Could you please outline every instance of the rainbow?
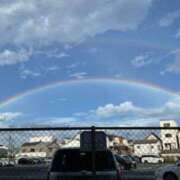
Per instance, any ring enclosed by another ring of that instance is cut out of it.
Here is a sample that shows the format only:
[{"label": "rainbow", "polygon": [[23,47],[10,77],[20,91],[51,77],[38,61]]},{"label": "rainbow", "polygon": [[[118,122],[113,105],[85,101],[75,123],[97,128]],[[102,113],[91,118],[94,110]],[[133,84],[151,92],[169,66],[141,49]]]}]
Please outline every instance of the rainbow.
[{"label": "rainbow", "polygon": [[0,103],[0,108],[1,108],[19,100],[34,93],[51,88],[61,85],[68,84],[77,83],[88,82],[92,81],[93,82],[103,82],[122,83],[133,85],[138,85],[144,87],[148,87],[152,89],[162,91],[167,93],[171,95],[178,96],[180,95],[169,89],[153,84],[142,81],[133,80],[127,79],[107,78],[84,78],[82,79],[75,79],[63,81],[58,81],[34,88],[25,92],[17,94],[14,96],[8,98],[1,102]]}]

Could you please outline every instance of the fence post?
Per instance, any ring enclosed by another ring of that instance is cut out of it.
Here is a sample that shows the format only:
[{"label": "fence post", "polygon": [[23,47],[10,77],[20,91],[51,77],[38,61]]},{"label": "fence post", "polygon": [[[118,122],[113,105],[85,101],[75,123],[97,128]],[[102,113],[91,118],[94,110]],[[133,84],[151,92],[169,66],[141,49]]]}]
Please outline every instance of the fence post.
[{"label": "fence post", "polygon": [[96,140],[95,137],[96,139],[95,135],[96,137],[95,133],[95,129],[96,131],[95,126],[92,126],[91,129],[91,133],[92,147],[92,174],[93,180],[96,180]]}]

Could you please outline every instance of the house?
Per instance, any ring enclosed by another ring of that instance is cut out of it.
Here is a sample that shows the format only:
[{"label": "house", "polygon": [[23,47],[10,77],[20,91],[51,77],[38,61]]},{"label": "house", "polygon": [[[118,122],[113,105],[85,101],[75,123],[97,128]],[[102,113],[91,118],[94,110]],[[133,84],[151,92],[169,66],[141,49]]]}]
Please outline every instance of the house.
[{"label": "house", "polygon": [[[180,149],[180,133],[178,129],[172,129],[173,130],[167,129],[162,129],[161,132],[161,137],[163,144],[163,150],[169,151],[173,150]],[[175,120],[161,120],[160,123],[160,127],[163,128],[169,128],[174,127],[176,128],[177,126],[177,124]]]},{"label": "house", "polygon": [[30,141],[23,144],[22,144],[19,155],[18,153],[17,156],[20,157],[43,157],[41,158],[48,157],[52,157],[54,153],[58,148],[59,150],[60,144],[57,139],[50,138],[38,137],[33,137],[35,138],[31,138]]},{"label": "house", "polygon": [[163,157],[167,160],[165,161],[175,161],[180,160],[180,131],[177,129],[168,129],[169,128],[174,127],[178,127],[178,126],[175,120],[166,119],[160,121],[160,127],[162,128],[168,128],[164,129],[161,129],[161,137],[163,145],[163,149],[161,155]]},{"label": "house", "polygon": [[108,148],[109,148],[113,151],[119,154],[130,154],[132,153],[132,149],[129,145],[128,141],[125,137],[114,135],[107,135],[107,144]]},{"label": "house", "polygon": [[39,136],[37,137],[31,137],[29,141],[30,142],[41,142],[39,141],[44,142],[51,142],[55,139],[54,138],[53,136]]},{"label": "house", "polygon": [[154,133],[151,133],[151,134],[144,138],[145,139],[139,140],[134,141],[134,155],[139,156],[137,157],[142,157],[144,155],[160,155],[160,154],[162,150],[162,142],[160,138]]},{"label": "house", "polygon": [[77,133],[75,136],[70,139],[64,139],[62,143],[61,148],[69,148],[76,147],[80,147],[80,133]]},{"label": "house", "polygon": [[[131,149],[128,145],[128,140],[125,138],[121,136],[113,135],[107,135],[107,144],[108,148],[109,148],[114,151],[121,154],[127,154],[131,153]],[[77,133],[75,136],[70,139],[64,139],[64,141],[62,143],[61,148],[79,147],[80,147],[80,133]]]},{"label": "house", "polygon": [[5,145],[0,145],[0,158],[2,158],[7,157],[8,153],[8,147],[4,146]]}]

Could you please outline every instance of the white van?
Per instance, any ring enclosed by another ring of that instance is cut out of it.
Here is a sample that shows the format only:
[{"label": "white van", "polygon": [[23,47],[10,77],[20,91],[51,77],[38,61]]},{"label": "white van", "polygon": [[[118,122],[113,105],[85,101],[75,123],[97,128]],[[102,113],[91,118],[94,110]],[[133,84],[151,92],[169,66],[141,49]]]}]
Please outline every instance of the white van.
[{"label": "white van", "polygon": [[144,155],[146,156],[142,156],[141,161],[143,163],[153,163],[157,164],[160,163],[164,163],[164,158],[163,158],[159,156],[153,155]]}]

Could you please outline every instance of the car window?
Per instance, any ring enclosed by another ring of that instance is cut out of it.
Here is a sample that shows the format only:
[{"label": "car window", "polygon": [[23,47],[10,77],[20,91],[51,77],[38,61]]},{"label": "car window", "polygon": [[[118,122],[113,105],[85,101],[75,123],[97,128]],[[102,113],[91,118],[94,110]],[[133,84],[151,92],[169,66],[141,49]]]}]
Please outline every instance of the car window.
[{"label": "car window", "polygon": [[180,163],[177,163],[177,166],[180,167]]},{"label": "car window", "polygon": [[[92,170],[92,154],[89,152],[71,151],[64,151],[57,153],[52,164],[52,171],[69,172],[76,172],[85,170],[90,171]],[[113,157],[111,153],[107,151],[103,152],[96,152],[96,170],[99,171],[114,170],[115,168],[115,163]]]},{"label": "car window", "polygon": [[147,156],[142,156],[142,158],[160,158],[158,156],[154,155],[145,155]]}]

